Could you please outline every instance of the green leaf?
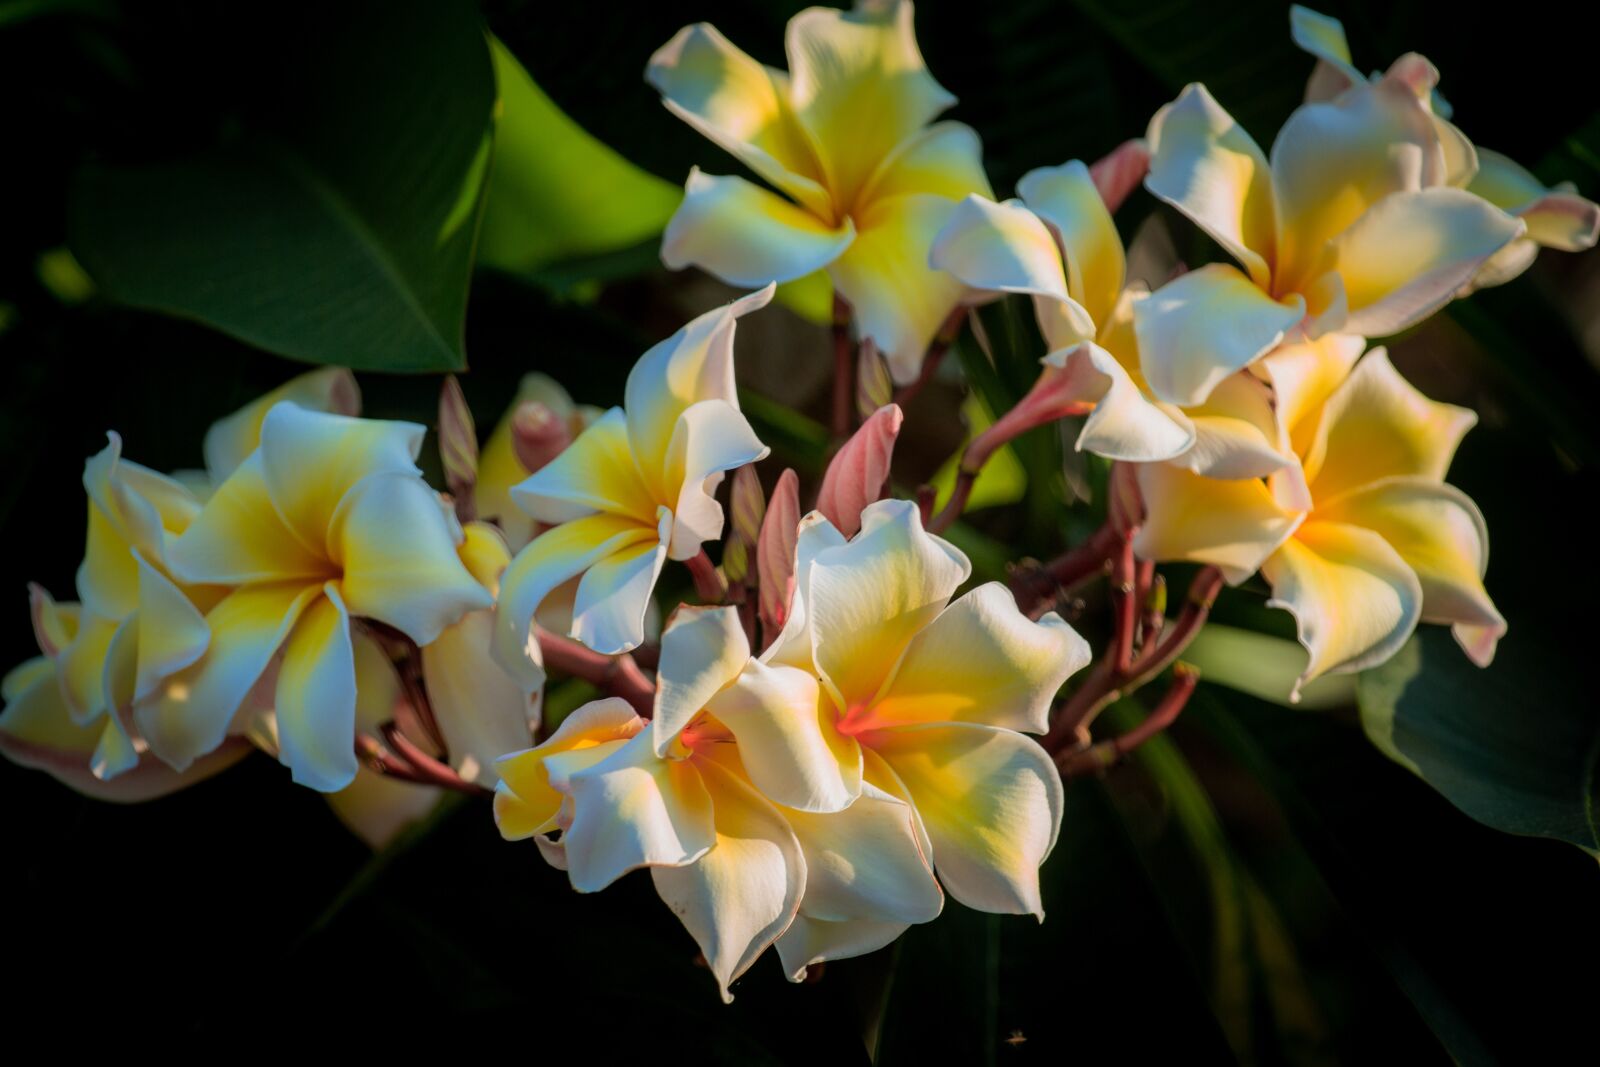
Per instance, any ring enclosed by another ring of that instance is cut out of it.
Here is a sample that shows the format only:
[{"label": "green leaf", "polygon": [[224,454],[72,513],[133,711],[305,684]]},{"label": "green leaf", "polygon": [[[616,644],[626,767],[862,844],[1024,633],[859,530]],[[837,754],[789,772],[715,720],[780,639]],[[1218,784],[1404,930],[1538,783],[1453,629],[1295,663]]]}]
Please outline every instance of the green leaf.
[{"label": "green leaf", "polygon": [[464,368],[463,328],[474,244],[489,160],[495,92],[492,67],[480,22],[471,4],[408,2],[337,5],[273,57],[273,71],[288,84],[240,88],[262,103],[242,105],[237,130],[216,146],[183,160],[128,166],[93,166],[79,175],[69,207],[71,249],[109,299],[196,319],[289,358],[378,370],[429,371]]},{"label": "green leaf", "polygon": [[[1308,654],[1298,642],[1217,623],[1207,623],[1183,652],[1182,660],[1199,669],[1202,678],[1281,705],[1290,706],[1289,697],[1294,683],[1308,663]],[[1354,699],[1355,680],[1349,675],[1324,675],[1303,688],[1300,701],[1292,706],[1306,710],[1349,705]]]},{"label": "green leaf", "polygon": [[1505,641],[1492,668],[1480,671],[1464,657],[1444,629],[1424,629],[1387,663],[1360,676],[1358,690],[1362,724],[1370,740],[1389,757],[1413,771],[1474,819],[1506,832],[1564,840],[1600,857],[1600,794],[1597,790],[1597,768],[1600,764],[1600,722],[1592,699],[1572,685],[1572,667],[1546,652],[1543,643],[1525,639]]},{"label": "green leaf", "polygon": [[[514,273],[529,273],[557,262],[585,259],[632,248],[659,236],[681,198],[681,189],[637,167],[591,135],[558,108],[499,39],[489,39],[500,98],[494,160],[489,181],[479,255],[481,264]],[[657,258],[652,247],[648,258],[652,266]]]}]

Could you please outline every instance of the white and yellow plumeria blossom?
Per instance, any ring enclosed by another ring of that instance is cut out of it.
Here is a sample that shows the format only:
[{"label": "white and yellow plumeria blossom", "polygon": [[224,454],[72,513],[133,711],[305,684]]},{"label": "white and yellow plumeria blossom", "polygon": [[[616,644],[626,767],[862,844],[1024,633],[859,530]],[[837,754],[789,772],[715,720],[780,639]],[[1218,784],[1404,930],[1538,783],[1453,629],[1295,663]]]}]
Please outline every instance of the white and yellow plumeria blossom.
[{"label": "white and yellow plumeria blossom", "polygon": [[[665,632],[653,719],[646,725],[623,701],[599,701],[575,712],[545,745],[503,759],[495,813],[507,838],[536,837],[549,860],[566,869],[579,891],[599,890],[630,869],[649,866],[660,892],[698,941],[723,991],[775,941],[787,973],[798,981],[813,962],[859,955],[888,943],[909,925],[937,917],[944,901],[931,867],[929,845],[908,802],[858,779],[848,800],[836,789],[807,787],[806,768],[824,763],[808,750],[818,736],[818,683],[808,672],[753,661],[735,608],[681,609]],[[785,795],[799,795],[814,811],[783,806],[757,789],[763,780]],[[541,836],[560,830],[559,842]]]},{"label": "white and yellow plumeria blossom", "polygon": [[488,607],[493,600],[456,556],[461,529],[413,464],[425,427],[409,423],[359,419],[311,411],[285,400],[268,411],[261,424],[259,447],[221,484],[168,554],[173,573],[189,582],[233,587],[205,617],[212,638],[203,658],[168,680],[158,699],[136,709],[135,719],[156,754],[180,770],[219,744],[259,683],[270,690],[271,698],[258,701],[275,712],[281,758],[297,781],[327,792],[342,788],[356,776],[354,747],[356,684],[351,617],[376,619],[425,646],[467,612]]},{"label": "white and yellow plumeria blossom", "polygon": [[[169,557],[175,538],[186,530],[202,508],[197,497],[175,480],[121,458],[121,439],[113,433],[106,448],[87,462],[83,477],[89,500],[88,539],[76,582],[81,605],[72,639],[61,646],[57,658],[65,703],[80,726],[98,725],[103,731],[91,765],[96,776],[107,780],[137,765],[143,745],[128,720],[136,705],[150,700],[168,676],[194,663],[206,650],[210,637],[204,614],[217,600],[221,592],[174,580]],[[55,610],[35,597],[35,617]]]},{"label": "white and yellow plumeria blossom", "polygon": [[1200,84],[1192,84],[1153,117],[1147,133],[1152,162],[1145,186],[1211,235],[1240,265],[1213,263],[1179,276],[1134,306],[1142,371],[1155,398],[1182,406],[1204,402],[1219,382],[1249,365],[1288,338],[1344,333],[1367,337],[1388,335],[1417,323],[1450,300],[1490,258],[1526,231],[1526,225],[1481,198],[1454,186],[1471,145],[1445,136],[1418,94],[1421,82],[1431,89],[1432,69],[1399,64],[1378,81],[1353,85],[1330,100],[1303,104],[1286,122],[1273,145],[1271,160]]},{"label": "white and yellow plumeria blossom", "polygon": [[[1526,223],[1526,232],[1488,260],[1469,281],[1468,288],[1482,288],[1510,281],[1532,264],[1540,247],[1576,252],[1593,247],[1600,236],[1600,205],[1579,195],[1570,181],[1548,188],[1530,172],[1502,154],[1474,146],[1449,121],[1426,78],[1418,83],[1421,102],[1432,111],[1443,141],[1456,143],[1462,163],[1451,170],[1450,184],[1471,192]],[[1319,60],[1307,87],[1307,100],[1325,100],[1365,80],[1354,66],[1341,22],[1296,4],[1289,12],[1293,42]],[[1395,61],[1395,68],[1410,66],[1427,70],[1426,61],[1412,54]]]},{"label": "white and yellow plumeria blossom", "polygon": [[361,409],[361,393],[352,371],[341,367],[324,367],[297,376],[215,422],[208,428],[203,441],[205,471],[212,487],[219,485],[259,447],[262,426],[268,412],[281,401],[291,401],[303,408],[347,416],[358,416]]},{"label": "white and yellow plumeria blossom", "polygon": [[670,110],[741,161],[783,196],[738,177],[716,177],[692,170],[684,199],[665,231],[661,256],[669,267],[699,266],[733,285],[756,286],[795,279],[826,268],[837,294],[851,305],[861,337],[874,340],[898,382],[913,380],[934,334],[962,297],[959,283],[927,265],[929,247],[957,200],[973,192],[990,195],[977,134],[958,122],[929,123],[956,101],[928,73],[914,37],[912,3],[864,4],[853,13],[812,7],[791,18],[786,35],[787,73],[760,65],[708,24],[687,26],[651,58],[645,76]]},{"label": "white and yellow plumeria blossom", "polygon": [[1134,301],[1144,294],[1125,290],[1126,262],[1120,237],[1085,165],[1078,160],[1062,166],[1033,169],[1018,182],[1019,199],[996,203],[974,194],[961,202],[933,245],[930,262],[976,290],[1029,294],[1033,299],[1038,324],[1049,351],[1043,363],[1071,380],[1062,398],[1093,404],[1076,446],[1113,459],[1136,461],[1165,460],[1186,452],[1195,440],[1194,427],[1182,413],[1149,397],[1141,375],[1131,316]]},{"label": "white and yellow plumeria blossom", "polygon": [[1280,368],[1276,387],[1310,499],[1306,509],[1291,509],[1264,481],[1206,479],[1169,464],[1140,465],[1136,471],[1147,514],[1133,545],[1142,558],[1212,564],[1236,585],[1259,569],[1274,591],[1270,604],[1292,612],[1310,659],[1291,696],[1322,674],[1366,669],[1394,655],[1420,621],[1451,624],[1459,643],[1476,663],[1487,666],[1507,626],[1482,585],[1489,547],[1483,517],[1468,497],[1442,481],[1459,441],[1476,420],[1471,411],[1427,399],[1398,374],[1382,349],[1374,349],[1344,378],[1337,353],[1302,351],[1300,368]]},{"label": "white and yellow plumeria blossom", "polygon": [[704,541],[720,537],[725,516],[713,494],[727,471],[762,458],[768,453],[739,409],[734,377],[733,346],[736,319],[769,303],[774,289],[769,287],[702,315],[644,354],[627,377],[624,407],[609,409],[561,454],[511,491],[515,502],[534,519],[551,525],[517,554],[502,577],[496,636],[496,656],[530,690],[542,681],[531,624],[542,602],[560,585],[580,575],[569,634],[597,652],[617,655],[643,642],[651,592],[666,558],[685,560],[697,555]]},{"label": "white and yellow plumeria blossom", "polygon": [[[1007,589],[994,582],[949,601],[970,573],[970,563],[956,547],[924,530],[914,503],[886,499],[862,511],[860,532],[849,542],[817,512],[804,519],[797,544],[794,596],[783,632],[762,657],[770,668],[794,666],[818,679],[820,714],[789,720],[812,733],[808,743],[787,745],[805,781],[824,782],[836,775],[848,789],[863,781],[913,804],[927,835],[936,871],[945,889],[963,903],[983,911],[1043,915],[1037,870],[1055,844],[1062,807],[1061,780],[1045,750],[1018,731],[1045,733],[1050,702],[1065,679],[1091,659],[1087,643],[1054,612],[1035,622],[1022,615]],[[750,766],[752,745],[740,737]]]}]

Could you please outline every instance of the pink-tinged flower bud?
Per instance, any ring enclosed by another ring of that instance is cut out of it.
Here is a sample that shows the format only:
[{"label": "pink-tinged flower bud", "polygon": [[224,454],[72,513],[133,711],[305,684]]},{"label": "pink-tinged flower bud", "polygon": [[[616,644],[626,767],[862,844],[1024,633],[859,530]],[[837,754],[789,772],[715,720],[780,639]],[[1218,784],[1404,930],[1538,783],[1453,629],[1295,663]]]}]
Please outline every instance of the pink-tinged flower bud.
[{"label": "pink-tinged flower bud", "polygon": [[893,397],[893,385],[887,364],[878,351],[876,345],[869,339],[862,345],[857,364],[856,406],[859,419],[866,421],[877,410],[890,403]]},{"label": "pink-tinged flower bud", "polygon": [[518,406],[512,420],[512,435],[514,448],[519,461],[530,473],[538,471],[563,452],[573,442],[570,426],[546,405],[537,401],[527,401]]},{"label": "pink-tinged flower bud", "polygon": [[760,534],[766,507],[764,494],[753,466],[747,465],[739,468],[734,474],[730,491],[731,531],[725,543],[722,558],[722,570],[729,583],[743,583],[751,570],[751,562]]},{"label": "pink-tinged flower bud", "polygon": [[445,379],[440,391],[438,422],[439,449],[447,486],[458,502],[458,510],[462,505],[471,506],[472,491],[476,483],[478,462],[478,444],[473,418],[456,376],[449,375]]},{"label": "pink-tinged flower bud", "polygon": [[774,635],[780,630],[787,615],[794,582],[795,555],[800,517],[797,474],[791,469],[786,469],[780,477],[768,502],[758,542],[759,610],[766,632]]},{"label": "pink-tinged flower bud", "polygon": [[1150,167],[1150,151],[1144,139],[1133,139],[1125,142],[1089,167],[1089,173],[1108,211],[1114,213],[1144,178]]},{"label": "pink-tinged flower bud", "polygon": [[860,530],[860,514],[865,507],[879,499],[889,474],[895,440],[903,422],[903,415],[898,405],[890,404],[876,410],[833,458],[825,475],[816,508],[847,538]]}]

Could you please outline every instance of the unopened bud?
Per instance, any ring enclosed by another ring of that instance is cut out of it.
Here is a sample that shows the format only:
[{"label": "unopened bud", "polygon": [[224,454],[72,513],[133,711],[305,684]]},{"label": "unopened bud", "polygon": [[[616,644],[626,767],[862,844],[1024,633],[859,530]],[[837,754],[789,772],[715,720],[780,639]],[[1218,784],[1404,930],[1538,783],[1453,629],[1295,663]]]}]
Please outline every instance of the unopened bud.
[{"label": "unopened bud", "polygon": [[730,492],[731,525],[722,553],[722,567],[725,577],[730,584],[743,583],[751,572],[751,565],[766,509],[765,498],[759,479],[753,467],[747,464],[734,471]]},{"label": "unopened bud", "polygon": [[893,397],[893,385],[887,364],[872,339],[868,338],[862,344],[857,361],[856,406],[858,421],[864,421],[881,408],[889,404]]},{"label": "unopened bud", "polygon": [[525,401],[518,406],[512,417],[512,437],[515,453],[521,465],[531,473],[540,470],[571,444],[572,434],[567,422],[561,418],[548,406],[538,401]]},{"label": "unopened bud", "polygon": [[474,421],[458,380],[452,375],[445,377],[440,393],[438,421],[438,438],[440,455],[447,486],[458,503],[470,500],[477,478],[478,446]]},{"label": "unopened bud", "polygon": [[1089,167],[1090,175],[1108,212],[1115,213],[1130,193],[1142,183],[1150,167],[1150,149],[1143,139],[1134,139],[1125,142]]}]

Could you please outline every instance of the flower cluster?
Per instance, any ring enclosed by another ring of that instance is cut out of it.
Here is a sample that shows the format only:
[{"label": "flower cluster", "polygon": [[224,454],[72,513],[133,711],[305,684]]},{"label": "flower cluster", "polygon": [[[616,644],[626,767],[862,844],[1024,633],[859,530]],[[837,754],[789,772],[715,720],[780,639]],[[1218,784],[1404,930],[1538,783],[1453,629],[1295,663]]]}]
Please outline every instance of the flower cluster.
[{"label": "flower cluster", "polygon": [[[637,359],[618,408],[581,408],[551,379],[529,375],[482,451],[458,384],[446,382],[437,435],[448,493],[429,487],[417,466],[424,426],[359,417],[354,377],[337,368],[305,374],[215,424],[203,442],[205,471],[166,476],[124,459],[119,436],[86,463],[87,541],[73,602],[30,589],[39,654],[4,678],[0,751],[108,799],[145,800],[217,772],[255,748],[268,751],[371,841],[383,840],[446,789],[489,795],[503,836],[529,840],[584,893],[643,868],[699,946],[723,994],[771,945],[794,981],[816,963],[871,952],[941,913],[945,894],[988,913],[1044,915],[1038,874],[1061,829],[1064,778],[1108,766],[1178,715],[1197,678],[1179,659],[1223,587],[1261,578],[1294,621],[1307,656],[1289,701],[1317,677],[1381,664],[1424,622],[1449,624],[1472,661],[1487,666],[1508,627],[1483,585],[1489,545],[1483,515],[1445,476],[1473,413],[1423,396],[1369,340],[1392,336],[1479,288],[1511,281],[1541,248],[1588,249],[1600,231],[1600,207],[1476,146],[1450,121],[1432,64],[1412,53],[1371,79],[1358,74],[1337,21],[1294,7],[1292,38],[1318,60],[1305,97],[1265,153],[1202,85],[1191,85],[1106,160],[1032,169],[1009,201],[994,201],[971,128],[933,119],[953,102],[922,63],[907,1],[808,10],[789,23],[786,72],[761,66],[708,25],[687,26],[650,59],[645,75],[667,106],[773,187],[692,171],[661,248],[668,267],[698,266],[751,293],[699,316]],[[778,284],[824,270],[835,288],[839,413],[850,422],[849,323],[860,339],[866,406],[804,508],[793,470],[762,483],[754,468],[770,452],[741,408],[733,349],[739,320],[766,307]],[[1009,295],[1029,296],[1045,350],[1037,383],[964,448],[946,505],[885,493],[903,415],[873,354],[910,390],[926,381],[969,308]],[[1078,416],[1077,448],[1110,462],[1106,526],[1056,560],[968,590],[972,563],[946,538],[987,459],[1024,430]],[[1160,265],[1135,279],[1113,214],[1139,182],[1220,246],[1229,262]],[[1109,573],[1112,634],[1101,656],[1049,606],[1062,591]],[[1089,730],[1099,710],[1171,669],[1169,688],[1138,729],[1097,742]],[[540,714],[547,673],[577,677],[603,694],[561,718]],[[1170,618],[1157,563],[1201,565]],[[686,568],[700,603],[658,604],[668,561]]]}]

